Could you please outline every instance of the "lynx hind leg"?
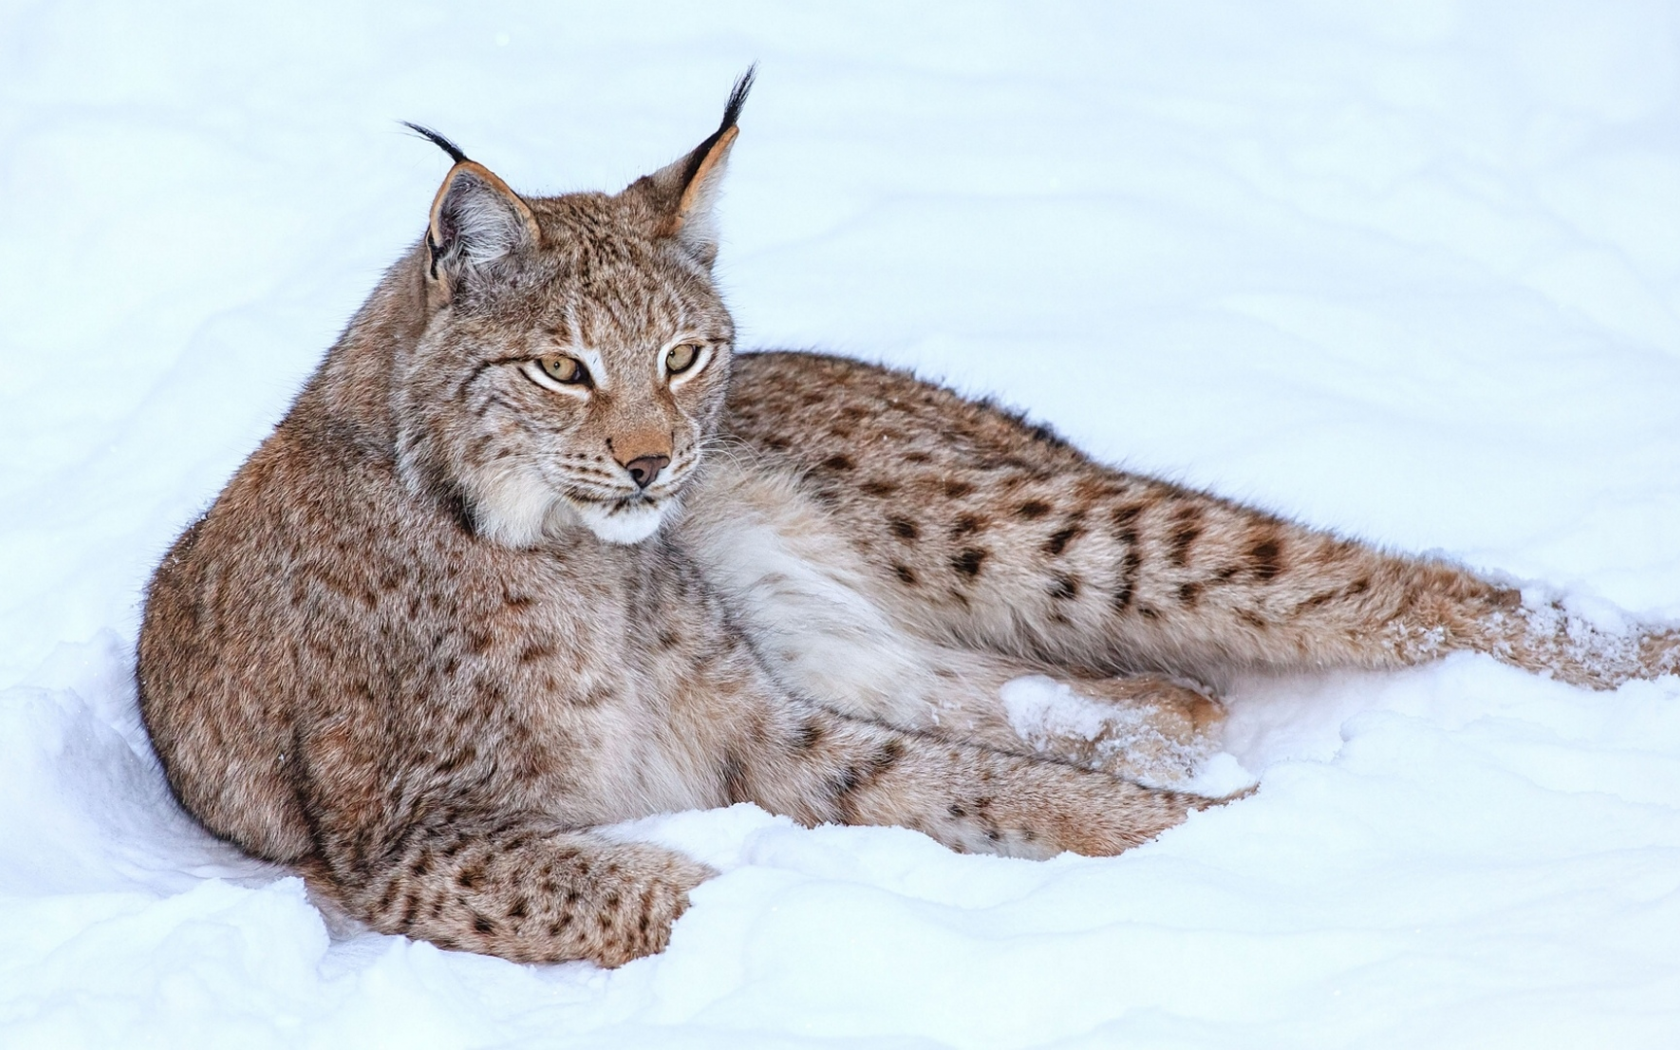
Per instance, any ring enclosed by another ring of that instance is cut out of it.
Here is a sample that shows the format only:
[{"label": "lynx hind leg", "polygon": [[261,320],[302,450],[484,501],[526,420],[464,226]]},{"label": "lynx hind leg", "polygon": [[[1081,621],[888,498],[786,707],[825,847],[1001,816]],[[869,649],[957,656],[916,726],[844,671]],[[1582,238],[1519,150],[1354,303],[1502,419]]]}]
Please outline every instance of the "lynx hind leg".
[{"label": "lynx hind leg", "polygon": [[1651,628],[1627,623],[1597,623],[1585,616],[1570,611],[1558,600],[1517,601],[1514,595],[1505,609],[1491,618],[1486,629],[1490,640],[1480,648],[1515,666],[1574,685],[1600,690],[1613,689],[1631,680],[1650,679],[1680,673],[1680,630],[1664,627]]},{"label": "lynx hind leg", "polygon": [[1093,856],[1111,856],[1148,840],[1185,819],[1189,813],[1228,801],[1151,787],[1066,764],[959,743],[848,718],[820,708],[811,708],[790,728],[790,746],[732,762],[738,796],[808,824],[896,825],[916,829],[955,850],[1042,859],[1067,851]]},{"label": "lynx hind leg", "polygon": [[686,909],[689,890],[714,873],[705,866],[658,846],[611,841],[586,832],[564,832],[539,819],[467,819],[436,820],[412,829],[375,864],[358,864],[348,855],[315,864],[310,881],[348,913],[380,931],[428,940],[444,948],[496,955],[518,962],[588,960],[609,968],[664,949],[674,921]]},{"label": "lynx hind leg", "polygon": [[1639,650],[1637,658],[1643,677],[1654,678],[1669,675],[1680,674],[1680,629],[1669,629],[1649,630],[1638,639]]},{"label": "lynx hind leg", "polygon": [[1188,779],[1219,746],[1225,712],[1223,706],[1211,696],[1190,686],[1156,674],[1117,678],[1077,678],[1061,681],[1039,674],[1010,680],[999,692],[1012,731],[1034,752],[1128,779],[1167,785]]}]

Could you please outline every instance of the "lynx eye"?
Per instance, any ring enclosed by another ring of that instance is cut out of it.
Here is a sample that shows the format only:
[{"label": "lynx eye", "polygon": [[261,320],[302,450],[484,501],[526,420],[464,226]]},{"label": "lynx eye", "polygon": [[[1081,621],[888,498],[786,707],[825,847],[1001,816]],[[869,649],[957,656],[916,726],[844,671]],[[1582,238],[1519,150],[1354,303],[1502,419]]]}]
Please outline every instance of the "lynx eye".
[{"label": "lynx eye", "polygon": [[539,359],[539,365],[547,376],[561,383],[570,384],[581,384],[589,381],[589,373],[582,363],[573,357],[562,355],[548,355]]},{"label": "lynx eye", "polygon": [[675,375],[686,371],[693,367],[700,357],[700,347],[691,343],[683,343],[669,349],[665,356],[665,363],[667,374]]}]

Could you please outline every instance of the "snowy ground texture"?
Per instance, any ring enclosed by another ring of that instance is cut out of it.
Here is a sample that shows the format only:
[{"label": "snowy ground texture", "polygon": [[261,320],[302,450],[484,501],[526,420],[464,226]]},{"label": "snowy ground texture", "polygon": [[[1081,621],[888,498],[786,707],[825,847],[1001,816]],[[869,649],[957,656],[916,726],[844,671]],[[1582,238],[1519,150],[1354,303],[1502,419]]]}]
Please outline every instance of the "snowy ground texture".
[{"label": "snowy ground texture", "polygon": [[211,841],[173,806],[136,723],[130,672],[140,590],[156,559],[262,437],[381,269],[418,235],[445,159],[395,126],[399,117],[435,124],[523,190],[616,187],[685,150],[712,128],[731,79],[753,58],[763,64],[730,173],[720,271],[747,345],[812,346],[902,365],[1023,407],[1108,461],[1162,474],[1403,550],[1441,552],[1492,574],[1555,587],[1580,607],[1680,620],[1680,14],[1672,3],[1158,2],[1079,6],[535,6],[315,3],[207,5],[15,0],[0,7],[0,1045],[30,1046],[1171,1047],[1672,1047],[1680,1044],[1680,681],[1591,695],[1466,656],[1415,672],[1240,683],[1222,763],[1257,775],[1260,791],[1119,858],[1023,862],[956,856],[908,830],[797,827],[749,807],[659,818],[637,829],[717,864],[664,954],[608,973],[583,964],[528,968],[391,937],[331,934],[297,882]]}]

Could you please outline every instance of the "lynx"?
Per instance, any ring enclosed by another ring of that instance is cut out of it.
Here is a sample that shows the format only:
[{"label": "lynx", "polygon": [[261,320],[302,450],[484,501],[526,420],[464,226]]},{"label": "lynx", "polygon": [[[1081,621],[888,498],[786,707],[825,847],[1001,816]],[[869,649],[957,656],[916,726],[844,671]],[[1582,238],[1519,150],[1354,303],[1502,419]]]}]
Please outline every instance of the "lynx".
[{"label": "lynx", "polygon": [[[1102,467],[1043,428],[892,370],[802,352],[735,353],[732,321],[712,282],[716,199],[752,74],[737,83],[719,128],[683,158],[618,192],[524,198],[442,136],[416,128],[452,156],[422,238],[386,274],[273,432],[164,558],[148,590],[137,661],[142,712],[176,797],[215,835],[302,872],[319,895],[375,929],[522,961],[585,959],[610,966],[660,950],[707,868],[677,853],[602,833],[602,827],[652,813],[750,802],[803,823],[892,824],[915,828],[954,849],[1032,857],[1117,854],[1219,801],[1172,788],[1217,739],[1222,707],[1203,685],[1251,668],[1402,667],[1466,649],[1597,689],[1676,667],[1672,635],[1613,636],[1449,564],[1395,556],[1195,491]],[[1034,675],[1057,682],[1097,720],[1029,719],[1007,701],[1012,682]]]}]

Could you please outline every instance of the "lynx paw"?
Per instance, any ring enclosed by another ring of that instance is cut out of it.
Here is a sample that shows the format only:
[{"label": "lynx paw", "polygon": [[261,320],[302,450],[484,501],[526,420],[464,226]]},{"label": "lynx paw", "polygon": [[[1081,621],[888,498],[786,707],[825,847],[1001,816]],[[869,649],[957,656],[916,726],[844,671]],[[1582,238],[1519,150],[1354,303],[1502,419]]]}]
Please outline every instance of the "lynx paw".
[{"label": "lynx paw", "polygon": [[639,857],[610,875],[611,885],[602,889],[602,907],[593,920],[599,931],[588,931],[581,955],[604,967],[613,968],[637,958],[662,952],[668,945],[675,920],[688,908],[690,890],[717,873],[702,864],[649,849],[645,858]]},{"label": "lynx paw", "polygon": [[1167,785],[1188,779],[1217,746],[1225,713],[1219,702],[1196,690],[1163,677],[1154,675],[1114,679],[1079,679],[1069,685],[1040,675],[1017,679],[1004,686],[1003,698],[1008,717],[1017,734],[1038,752],[1130,780]]}]

